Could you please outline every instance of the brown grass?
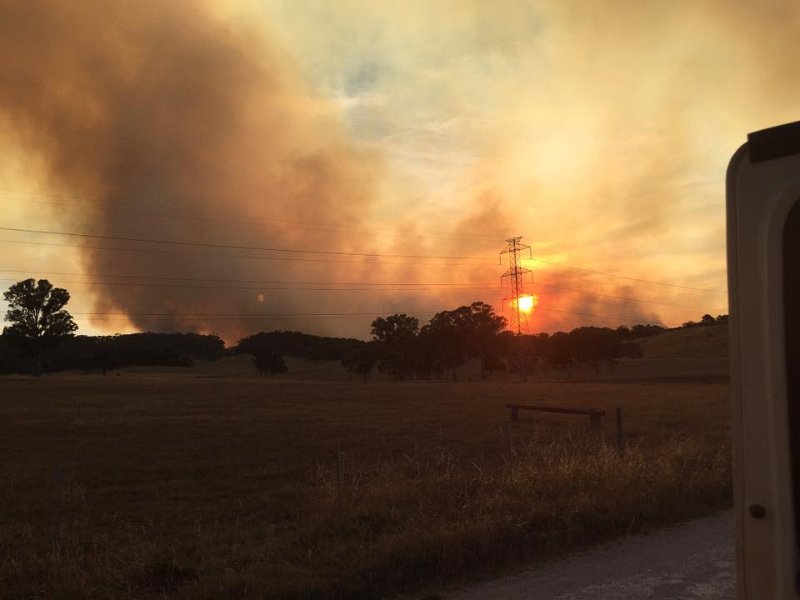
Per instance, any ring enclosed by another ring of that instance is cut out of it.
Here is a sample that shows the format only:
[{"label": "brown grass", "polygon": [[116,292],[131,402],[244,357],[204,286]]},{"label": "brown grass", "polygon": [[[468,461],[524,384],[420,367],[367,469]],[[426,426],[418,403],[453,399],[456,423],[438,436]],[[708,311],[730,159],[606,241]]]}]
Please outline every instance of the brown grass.
[{"label": "brown grass", "polygon": [[713,325],[682,328],[667,332],[657,336],[637,340],[644,351],[645,358],[652,359],[662,358],[673,359],[706,359],[719,358],[726,359],[729,355],[729,332],[727,323]]},{"label": "brown grass", "polygon": [[[126,375],[0,380],[0,437],[3,454],[0,485],[0,598],[375,598],[430,589],[632,531],[707,512],[729,503],[726,386],[716,384],[486,383],[338,383]],[[631,447],[623,458],[597,434],[587,434],[585,419],[545,415],[509,425],[506,401],[535,401],[609,409],[624,406]]]}]

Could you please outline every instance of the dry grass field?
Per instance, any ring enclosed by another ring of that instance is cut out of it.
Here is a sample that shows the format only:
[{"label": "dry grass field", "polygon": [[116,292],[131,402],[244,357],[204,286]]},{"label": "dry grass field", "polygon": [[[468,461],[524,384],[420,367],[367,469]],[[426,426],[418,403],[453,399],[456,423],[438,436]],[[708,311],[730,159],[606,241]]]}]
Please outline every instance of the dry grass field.
[{"label": "dry grass field", "polygon": [[725,358],[729,356],[729,331],[727,323],[678,329],[666,332],[660,335],[637,340],[644,352],[644,357],[649,359],[660,358],[682,358],[701,359],[713,357],[721,357]]},{"label": "dry grass field", "polygon": [[[106,376],[80,375],[0,379],[0,598],[109,598],[374,598],[418,594],[629,532],[701,514],[730,503],[727,386],[719,383],[487,382],[378,382],[202,377],[174,374],[126,373]],[[541,403],[606,409],[624,406],[630,449],[620,458],[613,445],[613,418],[606,417],[606,442],[595,432],[587,432],[588,418],[538,414],[510,424],[506,402]]]}]

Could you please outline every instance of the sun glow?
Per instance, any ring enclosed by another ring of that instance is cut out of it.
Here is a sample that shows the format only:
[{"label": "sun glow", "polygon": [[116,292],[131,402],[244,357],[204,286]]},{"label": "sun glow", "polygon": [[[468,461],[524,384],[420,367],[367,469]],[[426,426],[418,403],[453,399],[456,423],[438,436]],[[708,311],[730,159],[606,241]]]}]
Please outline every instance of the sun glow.
[{"label": "sun glow", "polygon": [[532,312],[538,302],[538,296],[532,295],[521,295],[518,299],[519,310],[523,312],[528,313]]}]

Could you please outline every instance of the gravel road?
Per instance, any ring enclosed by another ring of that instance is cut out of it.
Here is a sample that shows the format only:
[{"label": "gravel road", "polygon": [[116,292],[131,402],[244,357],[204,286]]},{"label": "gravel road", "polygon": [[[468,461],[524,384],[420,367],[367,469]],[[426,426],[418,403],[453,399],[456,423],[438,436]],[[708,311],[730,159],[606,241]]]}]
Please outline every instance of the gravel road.
[{"label": "gravel road", "polygon": [[633,535],[562,560],[544,564],[511,577],[482,584],[446,596],[447,600],[654,600],[679,599],[704,600],[733,600],[736,596],[735,554],[732,514],[727,513],[692,521],[645,535]]}]

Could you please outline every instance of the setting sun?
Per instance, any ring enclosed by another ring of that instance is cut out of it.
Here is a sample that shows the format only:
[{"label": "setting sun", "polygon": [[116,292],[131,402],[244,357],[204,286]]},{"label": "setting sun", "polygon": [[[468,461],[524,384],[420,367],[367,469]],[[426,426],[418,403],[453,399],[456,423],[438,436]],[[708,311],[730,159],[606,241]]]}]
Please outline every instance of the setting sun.
[{"label": "setting sun", "polygon": [[529,313],[534,309],[538,301],[538,296],[532,295],[524,295],[519,297],[518,302],[519,308],[522,312]]}]

